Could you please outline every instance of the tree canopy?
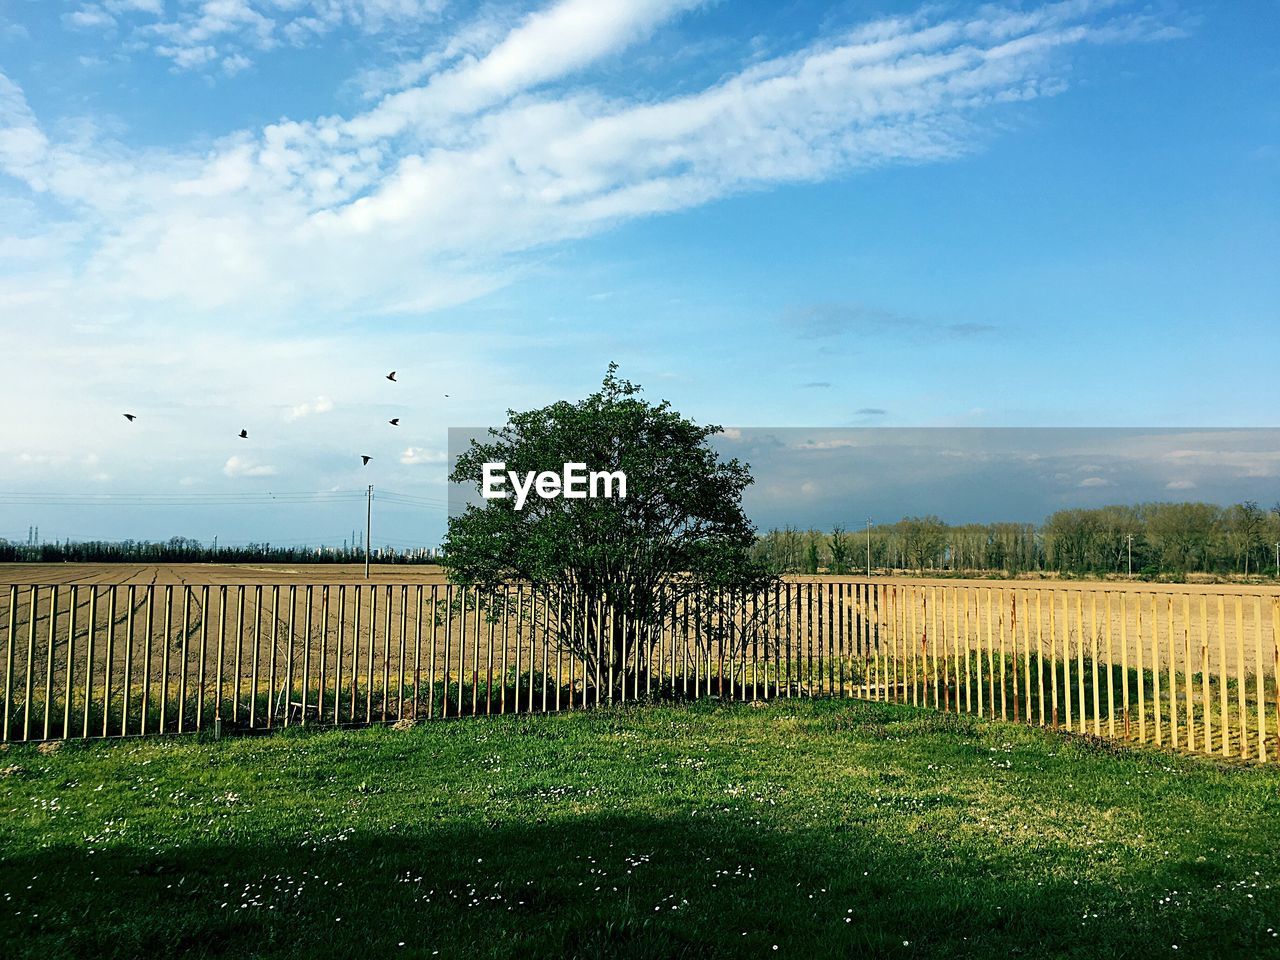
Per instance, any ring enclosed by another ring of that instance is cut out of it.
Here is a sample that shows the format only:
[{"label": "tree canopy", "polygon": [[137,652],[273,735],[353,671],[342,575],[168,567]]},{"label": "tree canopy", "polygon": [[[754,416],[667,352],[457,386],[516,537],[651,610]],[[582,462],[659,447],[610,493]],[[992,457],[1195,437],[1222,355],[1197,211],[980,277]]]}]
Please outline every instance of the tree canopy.
[{"label": "tree canopy", "polygon": [[590,662],[607,655],[622,663],[643,665],[646,650],[664,623],[676,616],[694,616],[707,643],[716,631],[731,632],[730,642],[743,642],[752,634],[757,604],[747,605],[748,598],[759,598],[775,580],[753,553],[756,532],[742,508],[742,494],[752,481],[748,466],[735,458],[723,459],[708,441],[723,428],[698,424],[675,411],[667,401],[649,403],[639,386],[618,376],[616,363],[610,365],[600,389],[578,402],[562,401],[527,412],[508,411],[508,422],[472,444],[458,459],[449,480],[481,490],[485,463],[503,463],[507,471],[562,473],[566,463],[584,463],[588,470],[626,473],[626,498],[529,498],[518,511],[513,497],[474,503],[449,520],[443,561],[453,579],[491,597],[511,583],[526,584],[548,599],[544,613],[562,648]]}]

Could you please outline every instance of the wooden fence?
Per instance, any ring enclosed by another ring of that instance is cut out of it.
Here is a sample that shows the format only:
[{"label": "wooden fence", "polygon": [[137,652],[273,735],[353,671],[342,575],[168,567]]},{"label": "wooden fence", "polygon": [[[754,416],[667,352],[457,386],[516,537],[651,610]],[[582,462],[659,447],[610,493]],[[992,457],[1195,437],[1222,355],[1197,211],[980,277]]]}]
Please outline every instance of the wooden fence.
[{"label": "wooden fence", "polygon": [[953,585],[896,580],[791,580],[753,597],[716,593],[658,597],[662,621],[641,631],[605,604],[513,586],[493,595],[447,585],[14,585],[0,588],[0,630],[4,630],[3,741],[261,730],[296,724],[363,724],[481,714],[546,712],[634,700],[693,697],[752,699],[824,696],[899,702],[1257,761],[1280,760],[1280,596],[1095,586]]}]

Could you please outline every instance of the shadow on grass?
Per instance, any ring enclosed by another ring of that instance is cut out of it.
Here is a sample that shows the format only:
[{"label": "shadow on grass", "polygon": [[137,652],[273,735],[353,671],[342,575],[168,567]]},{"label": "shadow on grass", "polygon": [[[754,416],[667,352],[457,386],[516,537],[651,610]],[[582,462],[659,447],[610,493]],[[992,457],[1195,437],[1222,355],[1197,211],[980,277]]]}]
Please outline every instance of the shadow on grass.
[{"label": "shadow on grass", "polygon": [[975,844],[926,829],[889,841],[845,818],[788,830],[759,826],[744,802],[733,808],[658,816],[574,815],[566,807],[545,822],[407,828],[390,822],[356,832],[318,821],[305,842],[248,844],[214,843],[154,851],[139,846],[55,847],[35,855],[0,859],[0,942],[7,957],[297,956],[302,957],[417,956],[634,958],[770,956],[1169,956],[1174,942],[1193,955],[1257,955],[1262,927],[1210,897],[1165,910],[1147,892],[1158,886],[1205,889],[1227,880],[1214,866],[1168,863],[1154,876],[1112,871],[1112,882],[1074,885],[1066,871],[1053,883],[1012,875],[996,853],[974,856]]}]

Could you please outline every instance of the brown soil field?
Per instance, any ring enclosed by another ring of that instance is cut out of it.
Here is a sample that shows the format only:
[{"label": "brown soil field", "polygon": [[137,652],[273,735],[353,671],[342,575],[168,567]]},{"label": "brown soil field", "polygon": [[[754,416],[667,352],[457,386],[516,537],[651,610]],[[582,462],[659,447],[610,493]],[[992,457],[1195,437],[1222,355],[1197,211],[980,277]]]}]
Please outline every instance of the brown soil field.
[{"label": "brown soil field", "polygon": [[442,568],[434,564],[416,564],[372,565],[370,580],[365,582],[362,564],[274,565],[268,564],[224,564],[0,563],[0,586],[33,584],[48,585],[176,585],[325,584],[362,583],[397,584],[444,583],[446,579]]}]

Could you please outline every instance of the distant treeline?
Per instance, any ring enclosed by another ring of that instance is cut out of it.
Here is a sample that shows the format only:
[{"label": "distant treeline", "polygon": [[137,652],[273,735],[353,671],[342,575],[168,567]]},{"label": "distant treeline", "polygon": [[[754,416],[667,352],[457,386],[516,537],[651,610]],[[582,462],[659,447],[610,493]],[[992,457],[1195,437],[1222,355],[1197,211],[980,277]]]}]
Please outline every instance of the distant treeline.
[{"label": "distant treeline", "polygon": [[950,525],[933,516],[909,517],[890,525],[854,530],[838,527],[828,532],[789,528],[771,530],[757,540],[757,555],[778,572],[809,573],[854,573],[867,570],[869,541],[871,569],[942,573],[994,572],[1012,576],[1030,572],[1102,576],[1129,572],[1131,551],[1134,576],[1183,578],[1190,573],[1221,575],[1276,575],[1276,544],[1280,542],[1280,503],[1268,510],[1251,501],[1227,507],[1201,503],[1161,503],[1059,511],[1040,525],[1013,523]]},{"label": "distant treeline", "polygon": [[[0,538],[0,562],[193,563],[273,563],[277,564],[350,563],[363,561],[363,549],[302,546],[274,546],[268,543],[215,547],[189,538],[175,537],[163,542],[133,540],[115,541],[71,541],[20,545]],[[428,549],[402,550],[386,547],[372,550],[371,555],[380,563],[435,563],[436,552]]]}]

